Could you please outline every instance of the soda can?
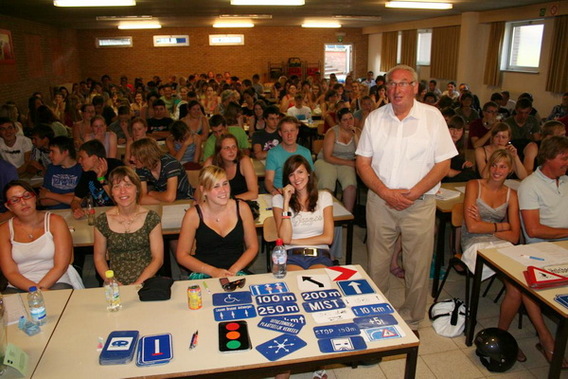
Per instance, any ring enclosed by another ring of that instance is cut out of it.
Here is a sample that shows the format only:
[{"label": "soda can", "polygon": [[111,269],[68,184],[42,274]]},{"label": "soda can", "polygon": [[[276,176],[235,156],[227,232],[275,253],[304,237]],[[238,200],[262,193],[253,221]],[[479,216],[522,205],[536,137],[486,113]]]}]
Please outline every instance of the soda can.
[{"label": "soda can", "polygon": [[202,298],[201,289],[199,285],[190,285],[192,286],[188,286],[187,292],[188,298],[188,305],[189,309],[194,310],[201,309],[202,307]]}]

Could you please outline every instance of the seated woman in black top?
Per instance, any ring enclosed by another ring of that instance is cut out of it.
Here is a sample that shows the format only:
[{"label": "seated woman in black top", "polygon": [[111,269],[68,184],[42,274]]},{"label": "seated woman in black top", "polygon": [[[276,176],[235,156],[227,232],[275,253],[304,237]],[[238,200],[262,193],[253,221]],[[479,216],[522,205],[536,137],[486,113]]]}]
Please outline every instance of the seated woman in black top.
[{"label": "seated woman in black top", "polygon": [[215,165],[224,169],[229,180],[231,192],[231,197],[246,200],[254,200],[258,198],[258,181],[251,159],[245,155],[238,148],[238,143],[235,136],[231,134],[223,134],[216,140],[215,147],[215,154],[208,158],[204,163],[204,167]]},{"label": "seated woman in black top", "polygon": [[[180,234],[176,255],[178,263],[193,272],[188,279],[198,279],[212,277],[227,277],[246,274],[243,270],[253,261],[258,251],[258,242],[253,217],[249,207],[245,202],[230,199],[230,185],[224,170],[216,166],[209,166],[202,169],[199,176],[199,185],[202,200],[187,211],[183,219]],[[196,244],[195,255],[189,255],[195,238]]]}]

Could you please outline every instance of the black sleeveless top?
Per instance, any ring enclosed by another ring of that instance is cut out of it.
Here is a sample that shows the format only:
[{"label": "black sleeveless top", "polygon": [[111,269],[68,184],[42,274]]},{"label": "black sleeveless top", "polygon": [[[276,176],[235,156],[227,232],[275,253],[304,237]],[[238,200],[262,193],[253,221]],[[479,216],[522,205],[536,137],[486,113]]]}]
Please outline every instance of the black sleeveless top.
[{"label": "black sleeveless top", "polygon": [[237,164],[235,176],[230,180],[229,181],[230,186],[231,190],[231,197],[234,197],[243,193],[246,193],[248,190],[248,188],[245,177],[241,174],[240,169],[240,160]]},{"label": "black sleeveless top", "polygon": [[221,237],[217,232],[212,229],[203,222],[203,216],[199,205],[195,205],[197,211],[199,215],[200,222],[195,234],[196,242],[196,249],[195,258],[205,263],[218,268],[229,269],[240,257],[244,251],[244,231],[242,222],[239,211],[239,202],[237,199],[236,204],[236,209],[238,221],[232,231],[228,233],[225,237]]}]

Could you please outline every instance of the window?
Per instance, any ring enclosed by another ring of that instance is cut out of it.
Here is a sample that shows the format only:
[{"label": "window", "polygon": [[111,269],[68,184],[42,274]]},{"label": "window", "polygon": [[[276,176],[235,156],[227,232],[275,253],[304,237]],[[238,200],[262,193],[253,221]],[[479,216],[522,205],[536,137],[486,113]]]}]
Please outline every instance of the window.
[{"label": "window", "polygon": [[400,64],[401,62],[402,43],[402,31],[398,31],[397,40],[397,51],[396,60],[396,64]]},{"label": "window", "polygon": [[427,29],[423,30],[418,30],[417,53],[417,65],[423,65],[427,66],[430,65],[431,49],[432,33],[432,29]]},{"label": "window", "polygon": [[244,45],[244,34],[216,34],[214,35],[209,35],[209,42],[210,46],[223,46],[240,45]]},{"label": "window", "polygon": [[115,47],[132,47],[132,37],[128,36],[129,37],[114,37],[100,38],[96,38],[96,47],[98,48]]},{"label": "window", "polygon": [[506,24],[503,51],[503,60],[501,65],[503,70],[537,72],[539,68],[539,64],[544,26],[543,20],[531,20],[533,21],[512,22]]},{"label": "window", "polygon": [[183,46],[189,46],[189,35],[153,35],[154,47],[162,47]]}]

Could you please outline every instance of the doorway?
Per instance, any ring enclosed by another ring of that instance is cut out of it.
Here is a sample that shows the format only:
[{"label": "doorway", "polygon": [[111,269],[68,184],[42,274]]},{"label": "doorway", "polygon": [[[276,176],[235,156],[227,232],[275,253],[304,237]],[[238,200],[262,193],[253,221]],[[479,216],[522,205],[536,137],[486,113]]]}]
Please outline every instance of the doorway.
[{"label": "doorway", "polygon": [[350,44],[325,44],[324,71],[324,78],[329,78],[333,72],[337,77],[339,82],[344,82],[346,77],[352,70],[352,52],[353,46]]}]

